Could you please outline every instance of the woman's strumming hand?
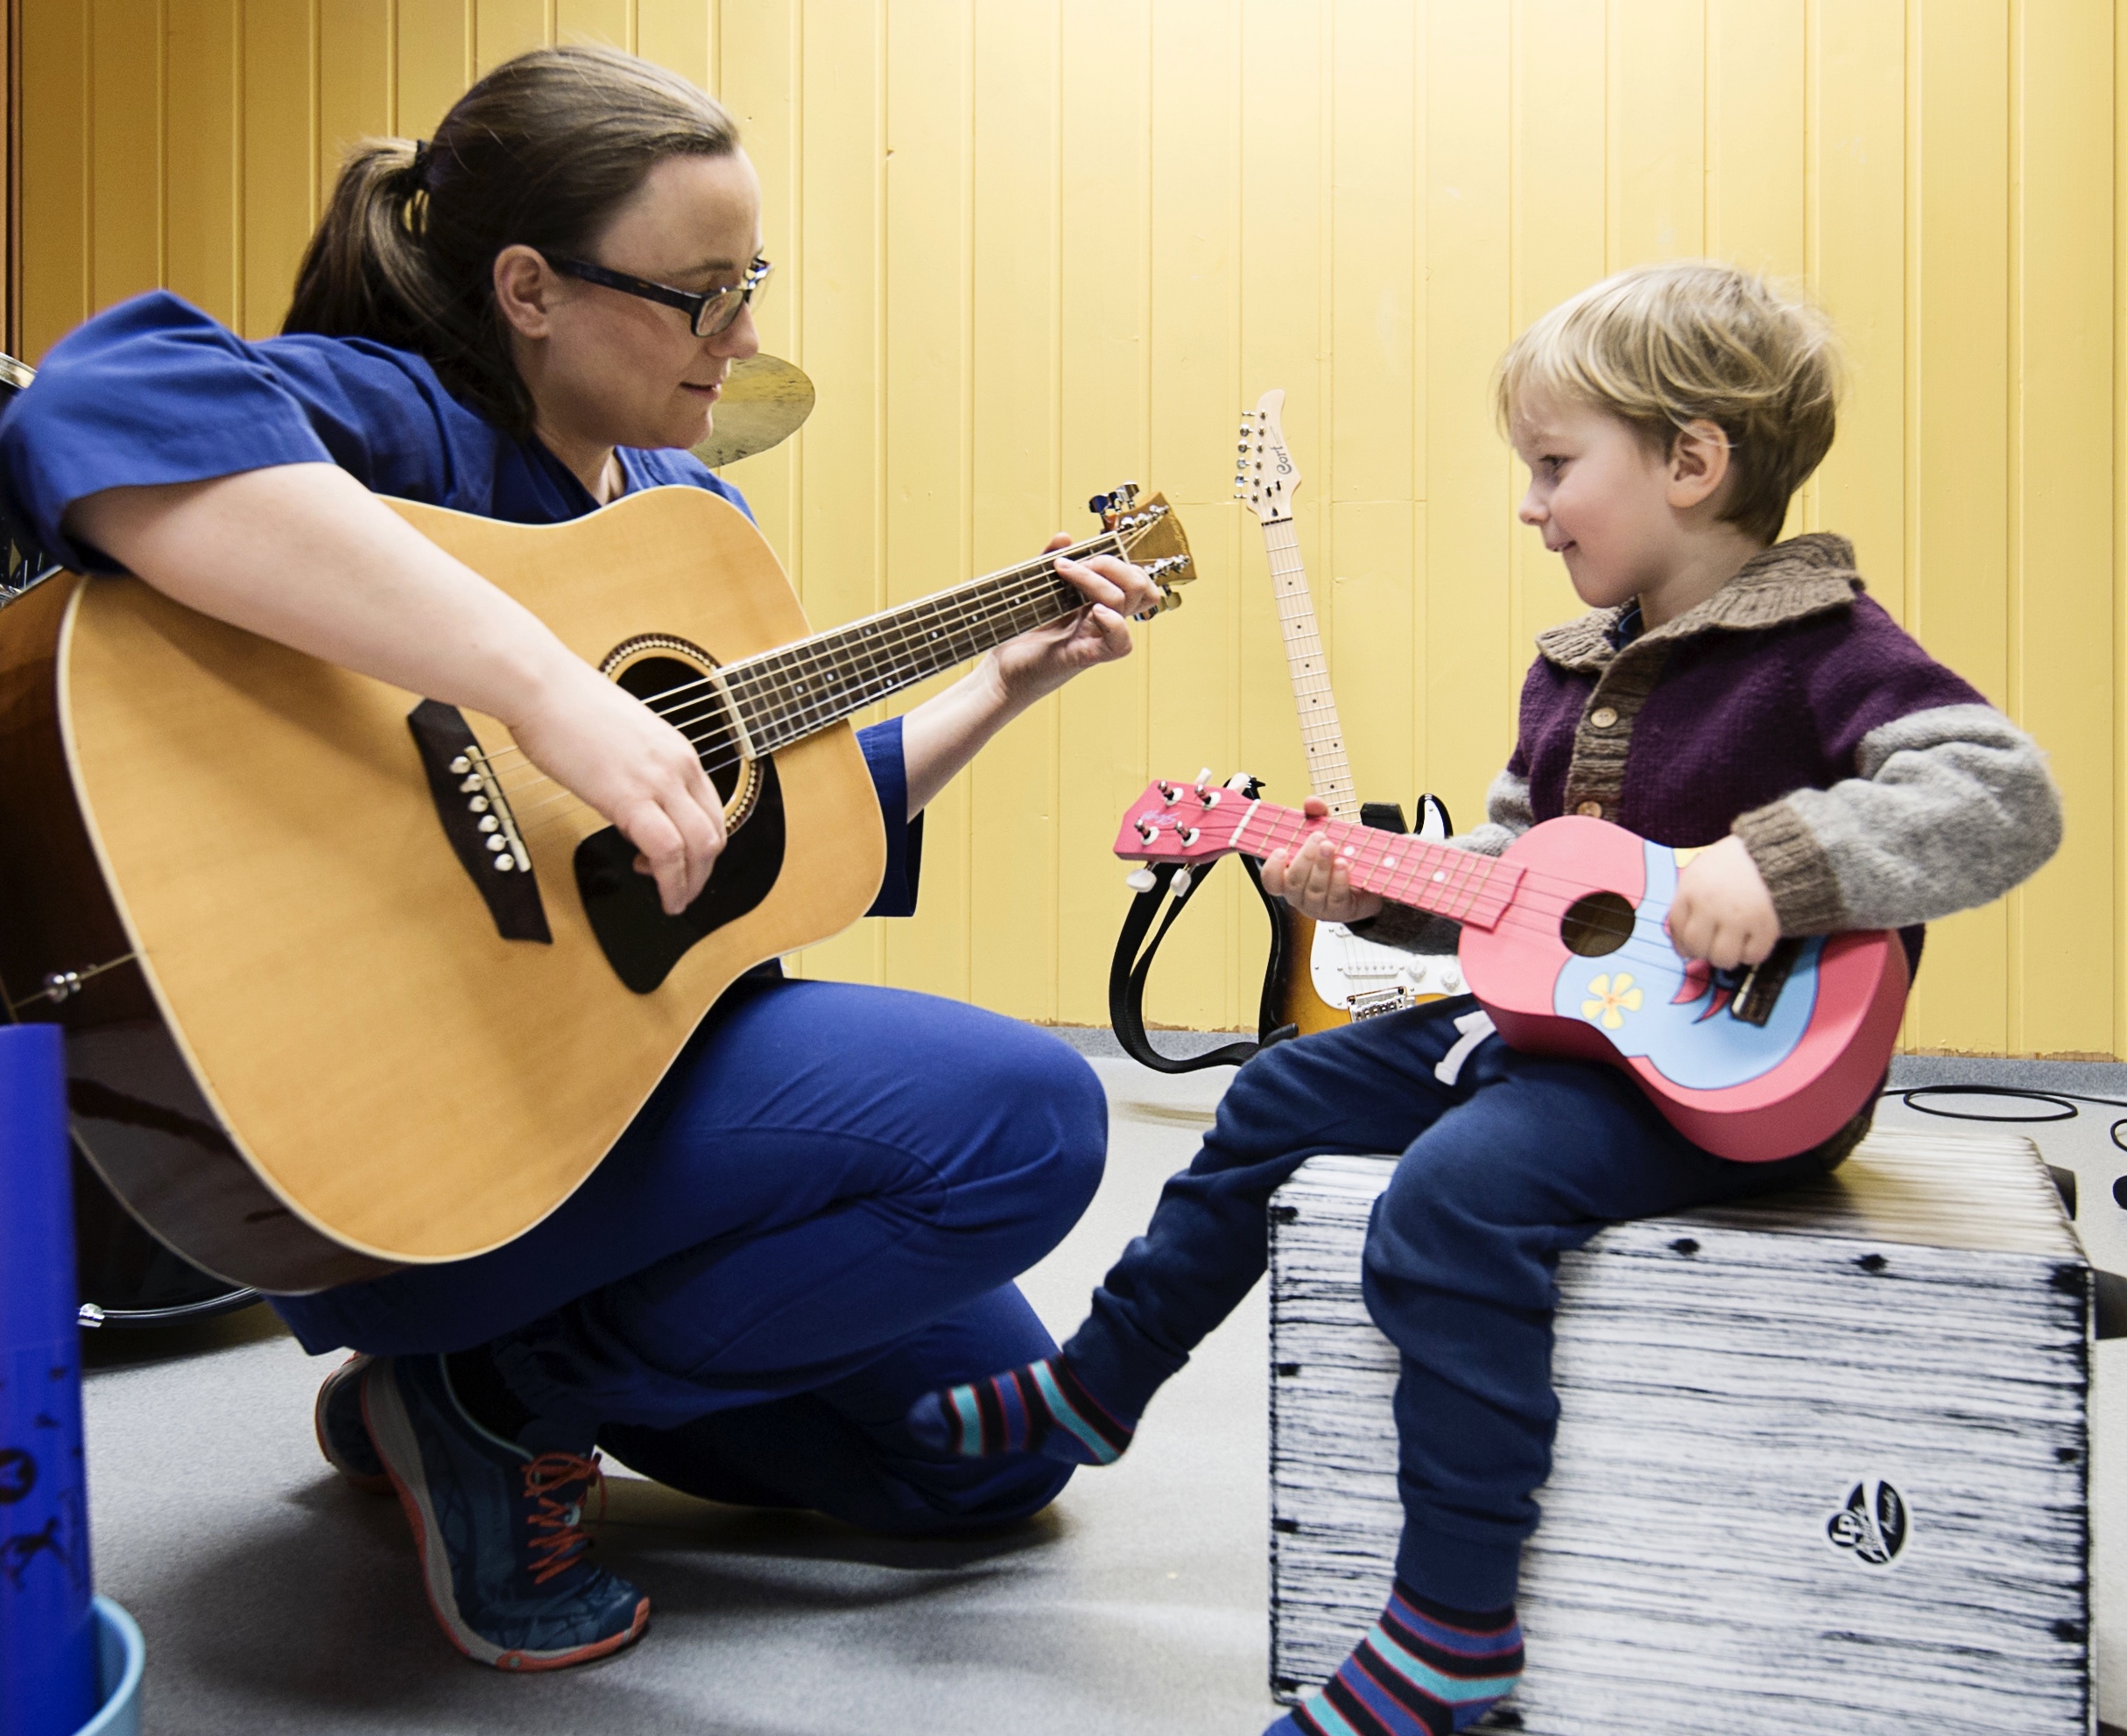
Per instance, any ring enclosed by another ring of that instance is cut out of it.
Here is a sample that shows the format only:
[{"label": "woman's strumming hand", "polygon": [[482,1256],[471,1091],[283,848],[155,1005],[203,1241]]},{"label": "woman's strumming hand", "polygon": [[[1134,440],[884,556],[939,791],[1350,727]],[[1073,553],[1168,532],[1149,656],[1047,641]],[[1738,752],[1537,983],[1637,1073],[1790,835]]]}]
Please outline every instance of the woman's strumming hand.
[{"label": "woman's strumming hand", "polygon": [[[1364,920],[1378,914],[1384,903],[1378,896],[1353,889],[1348,868],[1327,838],[1317,833],[1292,851],[1275,851],[1262,865],[1263,885],[1274,896],[1281,896],[1294,910],[1315,920],[1344,923]],[[1308,797],[1304,811],[1310,819],[1326,818],[1328,809],[1321,798]]]},{"label": "woman's strumming hand", "polygon": [[[655,879],[665,912],[676,916],[700,895],[727,840],[723,809],[693,742],[647,706],[576,658],[559,662],[518,714],[503,717],[517,744],[539,768],[616,826],[637,847],[637,868]],[[519,823],[536,823],[536,795],[518,814]]]},{"label": "woman's strumming hand", "polygon": [[[105,551],[154,587],[202,613],[413,693],[498,718],[541,770],[609,821],[635,844],[668,912],[677,914],[700,893],[725,839],[721,802],[687,741],[668,724],[574,654],[526,608],[422,535],[349,474],[323,461],[265,467],[201,482],[114,488],[77,501],[66,519],[67,531]],[[520,825],[537,827],[547,791],[528,791],[517,813]]]},{"label": "woman's strumming hand", "polygon": [[1687,959],[1702,959],[1721,970],[1757,965],[1769,955],[1781,933],[1771,895],[1742,839],[1732,834],[1693,856],[1683,867],[1666,925],[1678,953]]}]

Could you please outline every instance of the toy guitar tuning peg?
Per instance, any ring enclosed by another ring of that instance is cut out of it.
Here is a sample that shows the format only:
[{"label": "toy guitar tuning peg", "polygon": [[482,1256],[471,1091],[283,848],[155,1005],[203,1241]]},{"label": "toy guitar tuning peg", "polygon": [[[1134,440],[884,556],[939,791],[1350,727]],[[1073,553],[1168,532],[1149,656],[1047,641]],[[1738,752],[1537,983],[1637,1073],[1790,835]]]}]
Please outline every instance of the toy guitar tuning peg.
[{"label": "toy guitar tuning peg", "polygon": [[1174,875],[1170,883],[1170,890],[1173,896],[1178,900],[1187,896],[1193,882],[1193,877],[1189,868],[1184,867]]},{"label": "toy guitar tuning peg", "polygon": [[1126,876],[1125,884],[1133,893],[1141,894],[1152,890],[1157,883],[1157,877],[1149,868],[1140,867]]}]

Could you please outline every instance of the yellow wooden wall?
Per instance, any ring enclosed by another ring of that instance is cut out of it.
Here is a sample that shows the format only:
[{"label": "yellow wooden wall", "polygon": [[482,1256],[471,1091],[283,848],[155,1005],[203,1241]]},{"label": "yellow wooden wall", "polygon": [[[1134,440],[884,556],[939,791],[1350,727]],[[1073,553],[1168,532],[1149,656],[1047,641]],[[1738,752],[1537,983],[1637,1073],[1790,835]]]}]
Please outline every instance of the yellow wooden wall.
[{"label": "yellow wooden wall", "polygon": [[[1054,528],[1085,529],[1084,497],[1126,476],[1164,488],[1183,508],[1203,578],[1128,664],[1095,672],[1011,730],[933,810],[922,915],[813,948],[800,967],[937,990],[1044,1021],[1103,1023],[1106,958],[1127,896],[1106,844],[1146,776],[1248,767],[1289,800],[1304,792],[1295,724],[1257,529],[1227,499],[1236,412],[1279,384],[1304,477],[1299,520],[1362,794],[1405,800],[1431,786],[1467,821],[1508,749],[1531,634],[1574,609],[1560,569],[1511,517],[1518,480],[1489,418],[1487,370],[1518,327],[1588,281],[1637,260],[1709,254],[1807,282],[1842,324],[1855,382],[1836,450],[1794,519],[1853,536],[1877,597],[2047,746],[2070,805],[2067,847],[2025,892],[1938,927],[1907,1033],[1912,1045],[1991,1052],[2119,1054],[2127,1022],[2120,900],[2123,692],[2119,196],[2127,45],[2105,0],[31,0],[24,8],[23,334],[32,359],[89,310],[162,282],[254,335],[271,332],[341,142],[369,130],[422,134],[479,68],[556,35],[628,45],[708,84],[740,114],[764,179],[776,283],[760,313],[765,341],[815,376],[821,405],[800,439],[735,471],[823,625],[1009,561]],[[1154,1011],[1176,1024],[1233,1026],[1251,1017],[1261,924],[1229,868],[1178,931]]]}]

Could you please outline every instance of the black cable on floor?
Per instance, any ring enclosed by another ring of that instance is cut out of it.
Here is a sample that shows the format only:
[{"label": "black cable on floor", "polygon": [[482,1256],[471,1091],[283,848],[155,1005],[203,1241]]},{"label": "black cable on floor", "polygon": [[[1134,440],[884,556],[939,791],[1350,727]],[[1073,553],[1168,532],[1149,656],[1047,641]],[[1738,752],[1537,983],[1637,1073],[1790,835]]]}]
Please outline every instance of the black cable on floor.
[{"label": "black cable on floor", "polygon": [[[2049,1123],[2077,1119],[2081,1104],[2095,1105],[2127,1110],[2127,1100],[2030,1087],[1952,1083],[1885,1089],[1879,1096],[1901,1099],[1914,1112],[1941,1118],[1997,1123]],[[2095,1336],[2102,1340],[2127,1336],[2127,1277],[2093,1268]],[[1940,1107],[1915,1100],[1925,1098],[1999,1098],[2033,1105],[2039,1113],[1993,1113]],[[2047,1168],[2071,1219],[2077,1215],[2077,1189],[2074,1171],[2048,1163]],[[2127,1153],[2122,1129],[2127,1129],[2127,1114],[2114,1121],[2108,1133],[2115,1148]],[[2127,1210],[2127,1175],[2114,1180],[2110,1191],[2116,1204]]]},{"label": "black cable on floor", "polygon": [[[1900,1099],[1914,1112],[1942,1118],[1998,1123],[2048,1123],[2078,1119],[2081,1103],[2127,1110],[2127,1100],[2039,1088],[1953,1083],[1885,1089],[1880,1096]],[[2017,1100],[2043,1107],[2045,1113],[1990,1114],[1973,1110],[1944,1107],[1917,1100],[1927,1097],[1951,1098],[1991,1098]],[[2121,1136],[2127,1127],[2127,1114],[2113,1121],[2108,1132],[2114,1148],[2127,1153],[2127,1141]],[[2127,1210],[2127,1175],[2114,1181],[2111,1191],[2116,1203]]]}]

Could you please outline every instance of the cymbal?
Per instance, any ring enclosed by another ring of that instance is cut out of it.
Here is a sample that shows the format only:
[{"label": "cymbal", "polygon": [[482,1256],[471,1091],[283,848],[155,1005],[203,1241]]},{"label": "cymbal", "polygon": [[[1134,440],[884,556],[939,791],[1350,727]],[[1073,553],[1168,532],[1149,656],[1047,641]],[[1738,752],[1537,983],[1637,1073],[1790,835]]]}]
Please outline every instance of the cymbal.
[{"label": "cymbal", "polygon": [[765,355],[757,355],[733,363],[714,411],[711,435],[691,449],[712,470],[774,447],[794,433],[811,414],[816,397],[810,377],[792,362]]}]

